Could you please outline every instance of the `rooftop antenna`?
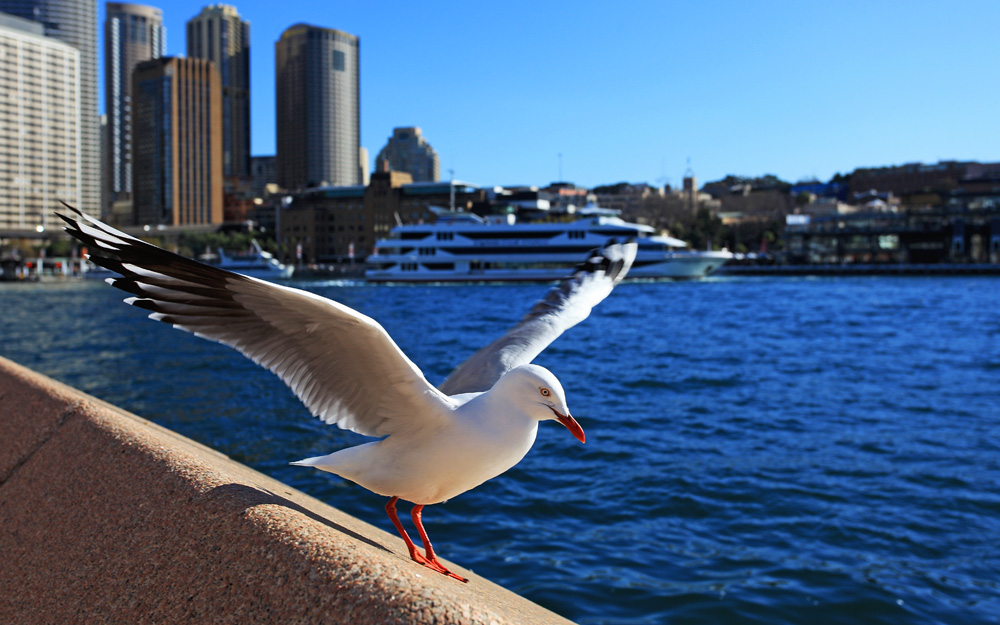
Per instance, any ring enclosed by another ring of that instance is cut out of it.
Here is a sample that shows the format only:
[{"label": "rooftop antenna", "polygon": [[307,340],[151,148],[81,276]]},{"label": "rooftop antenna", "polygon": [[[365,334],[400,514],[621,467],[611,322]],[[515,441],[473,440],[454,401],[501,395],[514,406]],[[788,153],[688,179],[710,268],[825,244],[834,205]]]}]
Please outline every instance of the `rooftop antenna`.
[{"label": "rooftop antenna", "polygon": [[661,157],[661,169],[660,176],[655,180],[660,188],[660,191],[663,191],[670,182],[670,177],[666,173],[665,158]]}]

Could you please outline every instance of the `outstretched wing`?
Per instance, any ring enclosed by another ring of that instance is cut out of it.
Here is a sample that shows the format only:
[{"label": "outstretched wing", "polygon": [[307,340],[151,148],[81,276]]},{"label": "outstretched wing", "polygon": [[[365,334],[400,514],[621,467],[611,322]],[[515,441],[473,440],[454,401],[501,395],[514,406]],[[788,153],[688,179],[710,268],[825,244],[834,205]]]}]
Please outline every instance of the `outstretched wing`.
[{"label": "outstretched wing", "polygon": [[204,338],[227,344],[279,376],[319,419],[368,436],[382,436],[429,425],[436,415],[443,415],[453,402],[432,386],[377,322],[339,303],[308,292],[236,274],[183,257],[134,238],[68,206],[78,217],[59,215],[68,225],[66,232],[90,246],[92,262],[122,275],[107,281],[134,296],[124,301],[152,312],[148,316]]},{"label": "outstretched wing", "polygon": [[447,395],[486,391],[505,373],[515,367],[529,363],[563,332],[587,318],[594,307],[610,294],[615,285],[624,278],[636,256],[637,244],[633,241],[618,243],[613,240],[602,248],[594,251],[586,261],[577,267],[573,274],[551,289],[543,299],[537,302],[519,324],[498,339],[478,351],[454,370],[438,388]]}]

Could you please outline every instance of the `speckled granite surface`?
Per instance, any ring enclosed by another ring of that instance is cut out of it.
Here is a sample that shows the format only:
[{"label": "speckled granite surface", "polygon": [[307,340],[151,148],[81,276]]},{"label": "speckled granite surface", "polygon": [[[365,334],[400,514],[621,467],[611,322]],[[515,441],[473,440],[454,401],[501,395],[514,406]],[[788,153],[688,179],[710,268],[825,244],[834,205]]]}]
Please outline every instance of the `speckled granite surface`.
[{"label": "speckled granite surface", "polygon": [[401,540],[192,441],[0,357],[0,623],[534,623],[568,623],[565,619],[455,565],[448,566],[471,580],[465,585],[411,563]]}]

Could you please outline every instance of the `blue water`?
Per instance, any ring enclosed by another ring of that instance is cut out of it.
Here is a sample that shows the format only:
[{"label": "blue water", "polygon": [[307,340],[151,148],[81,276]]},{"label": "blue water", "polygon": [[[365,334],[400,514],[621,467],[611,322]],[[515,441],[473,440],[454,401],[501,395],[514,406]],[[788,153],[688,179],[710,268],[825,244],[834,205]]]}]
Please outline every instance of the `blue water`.
[{"label": "blue water", "polygon": [[[439,553],[569,618],[585,623],[1000,623],[1000,280],[992,278],[883,278],[763,279],[623,284],[589,319],[556,342],[536,361],[558,374],[588,441],[582,445],[555,423],[544,423],[533,451],[512,471],[423,515]],[[0,354],[171,428],[392,532],[383,512],[384,499],[321,471],[288,466],[288,461],[328,452],[359,441],[359,437],[318,423],[277,379],[233,351],[144,319],[142,312],[119,303],[122,294],[105,284],[0,285]],[[374,287],[304,284],[311,289],[377,318],[434,383],[465,357],[511,325],[548,287],[535,285]]]}]

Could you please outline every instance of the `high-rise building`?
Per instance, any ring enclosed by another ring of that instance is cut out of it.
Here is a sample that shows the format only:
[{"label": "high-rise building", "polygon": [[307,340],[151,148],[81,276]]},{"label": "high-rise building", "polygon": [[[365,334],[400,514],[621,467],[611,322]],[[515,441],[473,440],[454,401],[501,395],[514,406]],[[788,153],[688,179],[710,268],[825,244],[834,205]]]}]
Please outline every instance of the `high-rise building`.
[{"label": "high-rise building", "polygon": [[28,230],[49,227],[59,200],[78,206],[81,201],[81,167],[79,102],[80,94],[80,53],[76,48],[43,34],[45,29],[41,24],[0,13],[0,230]]},{"label": "high-rise building", "polygon": [[52,37],[72,46],[80,52],[79,64],[80,70],[79,112],[80,134],[80,207],[89,211],[98,211],[100,207],[100,127],[98,111],[97,32],[97,0],[0,0],[0,11],[40,23],[43,27],[45,36]]},{"label": "high-rise building", "polygon": [[203,8],[200,14],[187,22],[187,33],[186,44],[188,57],[211,60],[219,70],[222,87],[223,124],[223,176],[250,176],[250,24],[242,20],[236,8],[228,5],[217,4]]},{"label": "high-rise building", "polygon": [[323,185],[356,185],[361,183],[360,142],[359,38],[342,31],[303,24],[297,24],[285,30],[275,45],[276,93],[277,168],[278,185],[286,189],[295,189]]},{"label": "high-rise building", "polygon": [[261,198],[265,197],[267,184],[276,184],[276,158],[273,156],[255,156],[251,158],[251,176],[253,180],[254,197]]},{"label": "high-rise building", "polygon": [[163,57],[138,64],[133,74],[133,202],[136,225],[178,225],[219,224],[223,221],[222,126],[221,87],[219,74],[213,63],[206,60],[171,57]]},{"label": "high-rise building", "polygon": [[[107,201],[111,203],[130,201],[132,188],[132,142],[131,127],[132,105],[132,72],[139,62],[157,58],[165,54],[165,31],[161,9],[144,5],[107,2],[104,29],[105,103],[107,119],[105,143],[106,147],[104,182]],[[107,206],[104,215],[115,212]]]},{"label": "high-rise building", "polygon": [[378,170],[383,171],[383,163],[388,163],[388,169],[394,171],[402,171],[410,173],[414,182],[437,182],[440,178],[440,162],[437,153],[425,139],[419,127],[398,127],[393,130],[393,135],[379,153],[376,160]]},{"label": "high-rise building", "polygon": [[363,146],[359,148],[359,162],[361,170],[360,176],[361,178],[361,184],[367,186],[370,182],[370,169],[369,165],[370,163],[368,150]]}]

